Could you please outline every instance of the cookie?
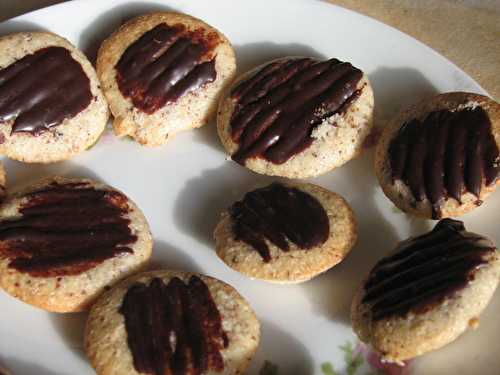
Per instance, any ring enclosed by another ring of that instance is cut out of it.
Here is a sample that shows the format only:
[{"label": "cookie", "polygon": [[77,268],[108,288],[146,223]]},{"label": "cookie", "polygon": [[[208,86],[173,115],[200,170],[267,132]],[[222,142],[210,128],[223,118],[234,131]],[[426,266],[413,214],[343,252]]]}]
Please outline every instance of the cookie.
[{"label": "cookie", "polygon": [[462,92],[453,92],[439,95],[402,111],[384,130],[376,149],[375,170],[382,189],[388,198],[403,211],[417,216],[435,219],[459,216],[476,208],[493,192],[500,183],[500,159],[499,155],[500,139],[500,104],[485,96]]},{"label": "cookie", "polygon": [[129,278],[101,297],[91,309],[85,331],[85,348],[91,363],[98,375],[146,374],[159,375],[175,373],[180,374],[235,375],[244,373],[259,344],[260,330],[259,323],[249,304],[234,288],[214,278],[192,273],[162,270],[143,273]]},{"label": "cookie", "polygon": [[297,283],[306,281],[329,269],[344,259],[355,244],[357,237],[357,227],[353,211],[342,197],[321,187],[311,184],[274,183],[270,185],[250,192],[224,212],[214,232],[217,254],[228,266],[249,277],[279,283]]},{"label": "cookie", "polygon": [[304,178],[318,176],[342,165],[359,154],[363,148],[363,144],[373,125],[373,91],[365,73],[349,64],[335,59],[321,61],[308,57],[285,57],[264,64],[242,75],[225,94],[219,106],[217,124],[219,136],[226,150],[234,161],[258,173],[293,178]]},{"label": "cookie", "polygon": [[163,12],[148,14],[130,20],[103,42],[98,52],[97,71],[114,117],[114,128],[117,136],[130,136],[140,143],[147,146],[156,146],[164,144],[178,132],[203,126],[215,113],[220,92],[233,78],[236,67],[234,50],[226,37],[216,29],[200,20],[184,14]]},{"label": "cookie", "polygon": [[109,115],[107,104],[101,90],[95,71],[83,53],[62,37],[48,32],[25,32],[8,35],[0,38],[0,120],[0,153],[10,158],[25,162],[49,163],[68,159],[84,151],[97,142],[105,128]]},{"label": "cookie", "polygon": [[480,235],[466,231],[462,222],[450,219],[442,219],[431,232],[400,242],[393,254],[379,261],[372,270],[355,297],[352,306],[352,322],[353,328],[363,342],[370,344],[387,361],[400,362],[439,348],[453,341],[467,329],[477,327],[479,315],[489,302],[500,280],[500,257],[494,244],[488,239]]},{"label": "cookie", "polygon": [[71,179],[59,177],[53,177],[6,197],[0,208],[0,286],[9,294],[25,302],[46,310],[56,312],[73,312],[86,310],[101,292],[120,279],[144,267],[152,253],[152,238],[146,219],[138,207],[120,191],[106,185],[85,179]]}]

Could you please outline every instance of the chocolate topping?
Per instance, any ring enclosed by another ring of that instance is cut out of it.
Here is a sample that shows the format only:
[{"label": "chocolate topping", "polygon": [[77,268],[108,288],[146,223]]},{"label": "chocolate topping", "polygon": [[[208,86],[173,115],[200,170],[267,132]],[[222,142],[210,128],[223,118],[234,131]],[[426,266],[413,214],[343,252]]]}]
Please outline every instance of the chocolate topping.
[{"label": "chocolate topping", "polygon": [[295,188],[287,187],[278,183],[274,183],[269,186],[255,190],[246,194],[243,200],[237,202],[229,209],[233,222],[233,229],[236,239],[247,243],[257,251],[265,262],[271,261],[271,256],[266,239],[285,252],[289,250],[289,240],[302,249],[309,249],[322,244],[329,238],[329,220],[327,214],[319,201],[309,194]]},{"label": "chocolate topping", "polygon": [[427,198],[432,203],[432,217],[436,219],[441,217],[440,207],[446,198],[450,196],[460,202],[463,193],[469,192],[479,198],[483,182],[487,186],[493,184],[499,176],[500,170],[499,151],[491,129],[491,123],[487,113],[480,107],[452,112],[447,110],[437,111],[429,113],[423,121],[414,119],[404,124],[390,144],[389,151],[391,170],[393,180],[401,180],[409,186],[415,200],[421,201]]},{"label": "chocolate topping", "polygon": [[189,283],[185,283],[180,279],[174,276],[166,285],[161,278],[154,278],[148,286],[142,283],[137,283],[130,288],[125,295],[120,311],[124,315],[129,347],[132,353],[134,366],[137,372],[155,375],[162,375],[166,374],[179,375],[188,374],[192,375],[205,374],[208,370],[222,372],[224,368],[224,362],[220,351],[228,346],[229,342],[228,338],[222,327],[221,316],[206,284],[198,276],[191,276]]},{"label": "chocolate topping", "polygon": [[182,24],[172,26],[162,23],[147,32],[128,47],[116,65],[118,86],[123,95],[130,98],[136,107],[146,113],[151,114],[168,103],[174,102],[179,98],[187,93],[195,90],[216,79],[215,58],[207,61],[207,56],[219,40],[218,36],[214,33],[205,34],[201,31],[188,32]]},{"label": "chocolate topping", "polygon": [[0,221],[0,255],[10,259],[9,267],[36,277],[46,277],[79,274],[96,266],[105,260],[126,253],[132,253],[132,249],[126,246],[134,243],[138,238],[129,230],[130,221],[123,216],[128,212],[127,198],[121,192],[97,190],[83,183],[75,183],[64,184],[52,183],[49,187],[25,195],[26,202],[20,208],[20,217]]},{"label": "chocolate topping", "polygon": [[246,80],[238,84],[232,92],[231,96],[236,102],[230,122],[232,139],[239,144],[239,149],[231,158],[242,165],[248,158],[261,157],[275,164],[282,164],[294,155],[309,147],[313,140],[312,131],[326,119],[337,113],[342,113],[360,93],[356,86],[364,74],[350,64],[335,59],[319,62],[311,58],[289,58],[270,63]]},{"label": "chocolate topping", "polygon": [[82,111],[91,103],[92,97],[89,79],[79,63],[72,58],[70,51],[62,47],[53,46],[41,49],[32,54],[23,57],[0,71],[0,122],[14,121],[11,133],[26,132],[36,136],[60,124],[66,119],[72,118]]},{"label": "chocolate topping", "polygon": [[435,303],[438,303],[463,288],[473,279],[475,270],[487,261],[484,256],[495,251],[494,245],[485,237],[466,231],[462,222],[450,219],[440,220],[431,232],[402,242],[396,247],[394,255],[385,258],[378,262],[370,273],[365,286],[365,295],[362,302],[370,305],[373,319],[377,320],[391,316],[398,315],[403,316],[410,311],[417,313],[423,312]]}]

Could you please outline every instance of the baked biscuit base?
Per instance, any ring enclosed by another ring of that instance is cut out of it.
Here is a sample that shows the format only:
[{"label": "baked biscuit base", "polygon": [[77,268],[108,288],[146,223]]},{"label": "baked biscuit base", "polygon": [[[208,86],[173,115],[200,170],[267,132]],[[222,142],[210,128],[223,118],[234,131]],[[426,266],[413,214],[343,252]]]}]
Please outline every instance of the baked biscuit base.
[{"label": "baked biscuit base", "polygon": [[[387,126],[384,130],[376,148],[375,161],[375,171],[380,184],[386,196],[401,210],[416,216],[431,219],[432,217],[432,206],[429,200],[425,199],[416,203],[409,187],[397,179],[393,185],[388,151],[391,141],[405,122],[415,118],[423,120],[429,112],[446,109],[451,110],[481,106],[487,113],[491,122],[493,134],[498,147],[500,148],[500,104],[485,96],[477,94],[462,92],[453,92],[436,96],[429,100],[423,101],[416,105],[400,112]],[[461,203],[450,197],[446,199],[440,207],[441,218],[461,216],[477,207],[477,200],[484,201],[500,184],[500,177],[496,182],[488,186],[483,185],[479,197],[467,192],[462,195]]]},{"label": "baked biscuit base", "polygon": [[222,261],[235,270],[251,278],[260,279],[281,284],[296,283],[307,281],[334,266],[343,260],[356,243],[357,237],[357,226],[354,213],[346,201],[339,195],[317,185],[300,183],[286,183],[285,186],[296,188],[316,198],[325,210],[329,219],[330,232],[327,240],[322,245],[309,249],[301,249],[289,240],[290,250],[286,253],[266,239],[266,243],[270,251],[271,259],[269,263],[264,262],[260,254],[251,245],[236,239],[233,231],[233,221],[228,211],[223,213],[220,221],[216,227],[214,233],[217,254]]},{"label": "baked biscuit base", "polygon": [[[196,18],[183,14],[164,12],[166,13],[153,13],[137,17],[124,24],[107,39],[103,43],[99,50],[97,60],[97,73],[102,83],[103,89],[114,117],[113,127],[117,136],[130,136],[140,143],[147,146],[158,146],[164,144],[178,132],[205,125],[215,113],[220,92],[233,79],[236,68],[235,53],[228,39],[216,29]],[[163,22],[169,25],[182,24],[189,30],[195,30],[201,28],[209,32],[217,33],[220,43],[214,48],[215,66],[217,74],[216,80],[178,98],[174,103],[168,104],[151,114],[143,112],[136,108],[130,99],[123,96],[117,84],[115,67],[126,49],[141,36]]]},{"label": "baked biscuit base", "polygon": [[87,322],[85,334],[85,349],[91,363],[98,375],[140,375],[134,368],[132,355],[127,342],[127,334],[123,315],[119,312],[126,292],[134,283],[140,282],[148,284],[154,278],[160,278],[166,283],[175,276],[188,283],[190,276],[197,275],[208,287],[222,318],[222,327],[228,336],[229,346],[221,351],[224,362],[224,372],[207,371],[207,375],[219,374],[228,375],[244,374],[258,346],[260,338],[260,326],[255,314],[248,303],[234,288],[223,282],[207,276],[192,273],[176,271],[159,270],[138,274],[124,281],[103,295],[92,308]]},{"label": "baked biscuit base", "polygon": [[[0,287],[12,296],[37,307],[54,312],[75,312],[87,310],[97,297],[106,289],[119,280],[144,268],[151,256],[153,243],[148,224],[142,212],[132,201],[128,199],[129,212],[125,215],[130,221],[129,227],[132,233],[137,236],[137,241],[128,246],[133,250],[132,254],[121,255],[105,260],[97,266],[79,274],[50,277],[36,277],[9,267],[10,260],[5,257],[0,257]],[[27,200],[23,196],[30,192],[38,190],[54,182],[59,184],[78,183],[85,183],[98,190],[119,191],[112,187],[86,179],[72,179],[60,177],[52,177],[13,194],[9,195],[0,208],[0,220],[6,220],[19,216],[19,207]]]}]

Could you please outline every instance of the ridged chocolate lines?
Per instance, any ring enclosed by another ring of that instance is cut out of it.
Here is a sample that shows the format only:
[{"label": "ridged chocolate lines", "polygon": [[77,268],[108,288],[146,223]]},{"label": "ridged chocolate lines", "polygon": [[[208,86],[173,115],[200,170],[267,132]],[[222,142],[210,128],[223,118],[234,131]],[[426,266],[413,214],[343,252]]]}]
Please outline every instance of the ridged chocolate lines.
[{"label": "ridged chocolate lines", "polygon": [[206,284],[198,276],[192,276],[187,284],[175,276],[166,284],[159,278],[154,278],[149,285],[138,283],[132,286],[125,295],[120,311],[124,315],[128,344],[132,354],[134,366],[137,372],[155,375],[171,374],[176,375],[197,375],[204,374],[209,370],[223,372],[224,363],[221,351],[229,345],[228,338],[222,327],[221,316]]},{"label": "ridged chocolate lines", "polygon": [[411,238],[400,243],[397,247],[394,255],[385,258],[378,262],[371,272],[365,286],[365,295],[362,302],[370,305],[373,319],[377,320],[395,315],[404,315],[411,310],[417,313],[425,311],[430,305],[441,301],[446,297],[465,287],[474,276],[474,271],[486,262],[485,255],[496,250],[493,244],[485,237],[466,231],[462,222],[450,219],[440,220],[432,231],[419,237]]},{"label": "ridged chocolate lines", "polygon": [[11,133],[27,132],[36,136],[60,124],[66,119],[72,118],[82,111],[90,104],[93,97],[90,88],[90,81],[79,63],[72,58],[70,51],[62,47],[47,47],[25,56],[0,71],[0,122],[6,122],[14,120]]},{"label": "ridged chocolate lines", "polygon": [[240,145],[232,159],[243,165],[248,158],[262,157],[275,164],[282,164],[294,155],[309,147],[313,140],[311,132],[327,118],[346,109],[360,92],[357,88],[357,84],[361,80],[363,73],[352,65],[335,59],[319,62],[311,58],[291,58],[270,63],[252,76],[236,86],[231,95],[236,101],[235,108],[230,121],[232,139]]},{"label": "ridged chocolate lines", "polygon": [[500,169],[499,151],[491,127],[491,123],[487,113],[480,106],[473,109],[465,109],[453,112],[446,110],[432,112],[422,121],[414,119],[404,124],[390,144],[389,151],[391,170],[393,180],[402,180],[410,189],[415,200],[421,201],[427,198],[432,205],[432,217],[436,219],[441,217],[440,207],[446,197],[450,196],[461,203],[462,193],[469,192],[479,198],[483,182],[487,186],[495,182],[499,175]]},{"label": "ridged chocolate lines", "polygon": [[255,190],[246,194],[243,200],[234,203],[230,210],[233,223],[233,229],[236,239],[247,243],[257,251],[265,262],[269,262],[271,258],[270,250],[265,240],[268,240],[283,251],[289,251],[289,240],[302,249],[308,249],[323,244],[328,238],[330,229],[328,216],[320,202],[309,194],[298,189],[287,187],[278,183],[274,183],[269,186]]},{"label": "ridged chocolate lines", "polygon": [[107,259],[126,253],[132,253],[132,249],[128,246],[136,241],[137,237],[130,232],[129,225],[130,221],[123,216],[128,212],[127,199],[120,192],[99,190],[79,184],[54,185],[26,195],[26,201],[20,208],[21,217],[0,221],[0,255],[10,259],[9,267],[39,277],[74,275],[90,269]]},{"label": "ridged chocolate lines", "polygon": [[136,41],[129,46],[116,65],[118,86],[123,95],[130,98],[135,106],[144,112],[151,114],[168,103],[174,102],[183,95],[195,90],[216,79],[215,58],[205,62],[205,56],[218,41],[218,37],[213,33],[205,35],[201,32],[186,32],[184,25],[176,25],[172,26],[162,23],[145,33]]}]

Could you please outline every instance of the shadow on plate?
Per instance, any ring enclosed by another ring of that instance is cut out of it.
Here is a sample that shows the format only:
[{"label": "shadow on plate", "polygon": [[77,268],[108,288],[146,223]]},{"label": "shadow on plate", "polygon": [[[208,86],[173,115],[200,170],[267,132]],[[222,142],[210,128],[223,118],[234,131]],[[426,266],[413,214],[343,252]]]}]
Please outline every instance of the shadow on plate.
[{"label": "shadow on plate", "polygon": [[50,321],[54,329],[60,336],[68,348],[82,359],[87,361],[84,350],[84,334],[85,326],[88,314],[87,312],[81,312],[82,313],[51,314],[49,315]]},{"label": "shadow on plate", "polygon": [[153,257],[147,268],[149,270],[176,270],[201,273],[201,270],[197,263],[188,255],[186,250],[182,250],[165,242],[166,241],[156,240],[154,244],[153,253]]},{"label": "shadow on plate", "polygon": [[358,225],[358,238],[357,243],[345,260],[326,273],[304,284],[305,293],[311,300],[311,304],[321,314],[332,320],[350,324],[350,310],[351,302],[355,292],[363,279],[375,263],[392,249],[398,241],[398,237],[393,227],[386,219],[379,209],[374,198],[379,187],[373,172],[373,152],[367,152],[364,156],[348,163],[343,169],[343,178],[347,179],[346,184],[353,187],[357,191],[348,202],[354,209]]},{"label": "shadow on plate", "polygon": [[396,114],[401,109],[438,94],[437,90],[434,86],[420,71],[410,68],[398,68],[382,67],[369,74],[369,78],[374,90],[375,104],[375,126],[382,126]]},{"label": "shadow on plate", "polygon": [[[408,236],[418,236],[423,234],[431,230],[437,222],[437,221],[430,220],[424,219],[400,212],[399,212],[401,216],[406,222]],[[395,210],[398,208],[394,208]]]},{"label": "shadow on plate", "polygon": [[255,357],[248,373],[250,375],[259,375],[259,370],[262,368],[264,361],[269,361],[278,366],[279,374],[315,375],[313,361],[308,349],[296,338],[284,331],[275,324],[265,320],[261,320],[261,341]]},{"label": "shadow on plate", "polygon": [[216,152],[220,153],[222,157],[225,157],[226,152],[219,138],[217,131],[216,118],[215,114],[212,119],[207,124],[200,128],[192,130],[193,138],[195,141],[201,143],[210,147],[216,151]]},{"label": "shadow on plate", "polygon": [[236,53],[238,70],[237,71],[237,75],[238,75],[256,67],[271,60],[282,57],[291,56],[309,56],[321,59],[326,59],[327,57],[309,46],[297,43],[283,44],[279,44],[271,42],[256,42],[243,45],[236,45],[234,46]]},{"label": "shadow on plate", "polygon": [[[17,359],[12,357],[10,358],[6,358],[5,361],[2,358],[2,364],[4,364],[8,369],[12,371],[12,375],[65,375],[65,373],[57,372],[52,371],[45,368],[36,364]],[[2,368],[0,365],[0,371]]]},{"label": "shadow on plate", "polygon": [[0,23],[0,36],[4,36],[8,34],[20,32],[45,32],[49,30],[44,27],[32,22],[25,21],[11,20],[12,21],[7,21]]},{"label": "shadow on plate", "polygon": [[142,2],[131,2],[129,3],[121,4],[101,14],[88,26],[82,32],[78,44],[79,48],[83,51],[91,62],[95,65],[98,50],[102,42],[123,24],[132,18],[141,15],[154,12],[179,11],[167,6],[158,4],[150,4]]},{"label": "shadow on plate", "polygon": [[6,171],[7,179],[7,188],[16,190],[24,186],[26,186],[44,178],[56,175],[58,176],[78,178],[88,178],[96,181],[100,181],[100,178],[91,170],[83,166],[67,161],[62,162],[45,164],[31,163],[24,163],[6,158],[2,160]]},{"label": "shadow on plate", "polygon": [[174,210],[174,223],[178,230],[210,247],[214,247],[213,232],[222,212],[228,208],[233,202],[241,198],[246,192],[270,182],[275,179],[253,173],[233,162],[228,162],[217,168],[201,171],[200,175],[186,182],[175,203]]}]

